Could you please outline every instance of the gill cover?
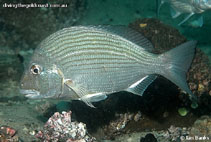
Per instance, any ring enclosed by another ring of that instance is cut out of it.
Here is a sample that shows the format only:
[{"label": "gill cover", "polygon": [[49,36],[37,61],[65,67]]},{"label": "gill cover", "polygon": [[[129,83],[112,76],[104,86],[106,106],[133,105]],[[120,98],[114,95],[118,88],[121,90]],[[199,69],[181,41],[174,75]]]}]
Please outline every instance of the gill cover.
[{"label": "gill cover", "polygon": [[[40,74],[41,76],[41,82],[39,83],[43,84],[43,92],[44,92],[46,93],[42,94],[44,97],[45,98],[50,98],[48,97],[53,98],[51,97],[55,98],[62,94],[63,92],[63,78],[59,73],[58,69],[54,64],[53,67],[49,69],[46,70],[48,71],[45,71]],[[45,83],[45,84],[42,83],[46,82]],[[41,85],[40,87],[42,87]]]}]

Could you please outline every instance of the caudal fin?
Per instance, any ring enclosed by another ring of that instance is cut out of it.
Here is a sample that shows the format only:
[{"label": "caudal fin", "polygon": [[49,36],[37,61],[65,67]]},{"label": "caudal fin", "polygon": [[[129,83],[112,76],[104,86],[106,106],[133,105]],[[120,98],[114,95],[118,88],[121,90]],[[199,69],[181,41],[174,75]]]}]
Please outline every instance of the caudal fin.
[{"label": "caudal fin", "polygon": [[164,71],[165,69],[163,76],[164,76],[190,95],[191,95],[191,99],[192,101],[196,101],[196,96],[192,93],[187,84],[186,79],[186,74],[192,62],[195,52],[196,41],[188,41],[171,50],[164,53],[159,56],[166,65]]}]

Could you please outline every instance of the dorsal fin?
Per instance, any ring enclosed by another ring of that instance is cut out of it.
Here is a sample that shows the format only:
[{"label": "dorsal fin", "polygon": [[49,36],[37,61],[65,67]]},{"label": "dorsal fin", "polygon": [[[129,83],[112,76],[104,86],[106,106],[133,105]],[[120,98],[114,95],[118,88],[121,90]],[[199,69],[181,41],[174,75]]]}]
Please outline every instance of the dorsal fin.
[{"label": "dorsal fin", "polygon": [[152,52],[154,49],[154,48],[151,42],[145,37],[140,33],[128,27],[122,25],[118,26],[120,25],[101,25],[97,26],[88,26],[91,28],[97,28],[98,30],[102,30],[113,34],[118,35],[139,46],[142,48],[147,50],[148,51]]}]

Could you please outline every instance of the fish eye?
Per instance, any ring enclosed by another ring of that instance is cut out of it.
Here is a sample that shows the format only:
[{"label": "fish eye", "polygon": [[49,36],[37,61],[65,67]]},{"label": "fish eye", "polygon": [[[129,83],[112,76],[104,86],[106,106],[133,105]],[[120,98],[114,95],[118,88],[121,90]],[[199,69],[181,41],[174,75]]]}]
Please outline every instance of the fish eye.
[{"label": "fish eye", "polygon": [[32,74],[35,74],[36,75],[41,73],[41,67],[38,65],[33,65],[32,64],[31,69]]}]

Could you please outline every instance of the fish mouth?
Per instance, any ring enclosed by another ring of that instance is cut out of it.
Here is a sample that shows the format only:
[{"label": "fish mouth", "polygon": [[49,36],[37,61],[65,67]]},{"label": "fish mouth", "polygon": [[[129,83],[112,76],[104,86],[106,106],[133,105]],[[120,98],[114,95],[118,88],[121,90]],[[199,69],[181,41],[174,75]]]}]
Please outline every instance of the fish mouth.
[{"label": "fish mouth", "polygon": [[25,95],[26,97],[34,99],[39,98],[40,94],[40,92],[35,90],[30,90],[20,89],[20,93]]}]

